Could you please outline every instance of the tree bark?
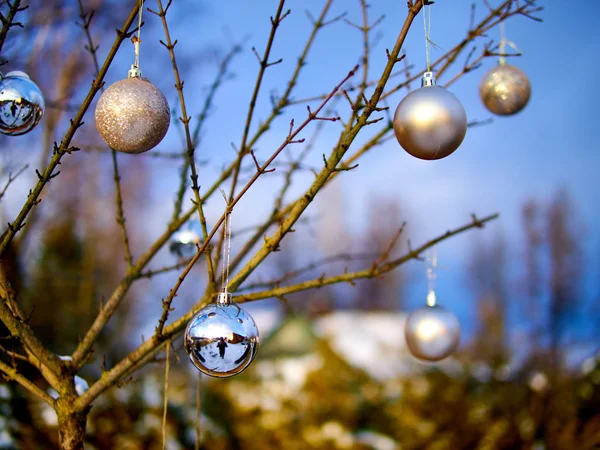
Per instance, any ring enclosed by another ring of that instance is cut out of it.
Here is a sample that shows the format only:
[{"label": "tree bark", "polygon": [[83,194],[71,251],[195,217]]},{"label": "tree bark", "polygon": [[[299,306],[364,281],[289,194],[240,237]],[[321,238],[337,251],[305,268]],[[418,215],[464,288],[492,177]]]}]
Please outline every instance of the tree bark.
[{"label": "tree bark", "polygon": [[80,450],[84,448],[84,440],[85,436],[88,411],[82,412],[69,412],[58,415],[59,437],[59,443],[61,450]]}]

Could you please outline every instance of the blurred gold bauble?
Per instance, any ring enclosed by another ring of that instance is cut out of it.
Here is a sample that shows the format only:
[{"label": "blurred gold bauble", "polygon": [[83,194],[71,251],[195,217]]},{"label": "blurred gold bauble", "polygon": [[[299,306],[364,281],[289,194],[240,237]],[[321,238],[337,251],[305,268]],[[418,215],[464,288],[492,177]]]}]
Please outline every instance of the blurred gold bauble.
[{"label": "blurred gold bauble", "polygon": [[519,112],[526,106],[529,100],[531,92],[530,82],[524,72],[518,68],[509,64],[501,63],[486,73],[481,82],[479,90],[481,99],[487,109],[491,112],[498,115],[511,115]]},{"label": "blurred gold bauble", "polygon": [[170,112],[168,103],[162,92],[145,78],[135,76],[118,81],[107,88],[98,101],[95,113],[96,126],[102,138],[111,148],[126,153],[143,153],[155,147],[164,137],[169,127],[170,121]]},{"label": "blurred gold bauble", "polygon": [[439,361],[451,355],[457,349],[460,339],[460,326],[458,321],[453,314],[441,306],[436,305],[434,306],[426,306],[413,311],[408,317],[405,327],[405,336],[408,347],[413,356],[419,359],[427,361]]},{"label": "blurred gold bauble", "polygon": [[435,85],[435,79],[430,72],[426,72],[422,80],[422,87],[411,92],[401,101],[396,110],[393,122],[394,131],[397,139],[401,146],[411,155],[424,160],[435,160],[443,158],[454,152],[461,144],[466,133],[467,123],[466,113],[461,103],[453,94],[441,87]]}]

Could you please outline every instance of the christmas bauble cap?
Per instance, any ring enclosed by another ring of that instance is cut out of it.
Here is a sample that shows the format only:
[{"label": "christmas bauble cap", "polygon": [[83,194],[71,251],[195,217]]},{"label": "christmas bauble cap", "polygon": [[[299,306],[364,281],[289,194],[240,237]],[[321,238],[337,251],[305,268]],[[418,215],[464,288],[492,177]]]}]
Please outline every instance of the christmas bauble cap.
[{"label": "christmas bauble cap", "polygon": [[232,303],[232,294],[228,292],[219,292],[219,293],[217,297],[217,304],[222,305],[228,305]]},{"label": "christmas bauble cap", "polygon": [[31,78],[25,72],[21,71],[12,71],[3,76],[0,73],[0,78],[4,77],[8,77],[23,78],[28,80]]},{"label": "christmas bauble cap", "polygon": [[430,71],[426,71],[428,72],[425,72],[421,80],[421,87],[436,86],[437,82],[432,72]]},{"label": "christmas bauble cap", "polygon": [[128,78],[140,78],[144,79],[146,78],[142,77],[142,73],[138,66],[136,64],[132,64],[130,69],[128,72]]}]

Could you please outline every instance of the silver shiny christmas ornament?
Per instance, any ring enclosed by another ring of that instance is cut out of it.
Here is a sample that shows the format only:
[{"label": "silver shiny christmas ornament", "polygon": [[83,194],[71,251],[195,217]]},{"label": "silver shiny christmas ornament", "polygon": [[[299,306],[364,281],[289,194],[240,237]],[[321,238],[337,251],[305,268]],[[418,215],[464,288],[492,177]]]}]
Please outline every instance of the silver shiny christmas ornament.
[{"label": "silver shiny christmas ornament", "polygon": [[465,109],[457,98],[447,90],[437,85],[431,72],[426,72],[422,79],[422,87],[411,92],[399,103],[394,116],[393,126],[396,137],[401,146],[411,155],[420,159],[429,160],[435,160],[443,158],[454,152],[461,144],[466,133],[467,121]]},{"label": "silver shiny christmas ornament", "polygon": [[258,329],[252,317],[231,300],[231,294],[223,292],[219,294],[217,302],[203,308],[191,319],[186,328],[184,338],[184,345],[191,361],[198,370],[207,375],[220,378],[225,378],[238,374],[248,367],[254,358],[259,346],[259,336]]},{"label": "silver shiny christmas ornament", "polygon": [[405,335],[407,344],[412,355],[419,359],[427,361],[439,361],[451,355],[457,349],[460,339],[460,326],[458,321],[454,315],[443,307],[436,305],[431,306],[427,305],[412,312],[408,317],[405,327]]},{"label": "silver shiny christmas ornament", "polygon": [[98,101],[95,112],[95,119],[97,128],[104,141],[112,148],[121,152],[134,154],[146,152],[159,144],[166,134],[170,123],[170,112],[168,103],[163,93],[145,78],[141,77],[141,73],[136,69],[132,69],[128,78],[116,82],[107,88]]},{"label": "silver shiny christmas ornament", "polygon": [[43,95],[39,87],[29,77],[26,73],[19,71],[12,71],[3,76],[0,75],[0,133],[12,136],[22,135],[32,130],[39,122],[44,113],[45,103]]},{"label": "silver shiny christmas ornament", "polygon": [[[193,226],[189,229],[180,230],[173,234],[172,238],[169,245],[169,249],[172,254],[180,258],[191,258],[197,251],[197,244],[202,243],[199,233],[193,228],[197,228]],[[197,222],[193,222],[198,225]]]},{"label": "silver shiny christmas ornament", "polygon": [[487,109],[491,112],[498,115],[510,115],[515,114],[522,110],[527,104],[530,98],[531,92],[530,82],[524,72],[517,67],[501,62],[485,74],[482,80],[479,88],[480,98]]}]

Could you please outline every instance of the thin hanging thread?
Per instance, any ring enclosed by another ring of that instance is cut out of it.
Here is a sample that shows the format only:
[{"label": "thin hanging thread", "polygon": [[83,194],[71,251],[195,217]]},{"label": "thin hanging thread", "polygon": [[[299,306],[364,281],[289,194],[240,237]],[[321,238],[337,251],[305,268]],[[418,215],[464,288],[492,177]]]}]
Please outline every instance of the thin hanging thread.
[{"label": "thin hanging thread", "polygon": [[500,52],[499,64],[504,64],[506,59],[504,55],[507,42],[506,37],[505,39],[504,23],[502,20],[500,23],[500,33],[501,37],[499,46]]},{"label": "thin hanging thread", "polygon": [[231,248],[231,212],[226,212],[224,224],[225,228],[224,232],[225,234],[225,238],[223,242],[223,253],[224,255],[222,265],[223,263],[222,274],[222,291],[227,294],[227,288],[229,281],[230,258]]},{"label": "thin hanging thread", "polygon": [[436,273],[437,265],[437,252],[436,247],[434,247],[431,255],[427,258],[429,263],[427,270],[428,283],[427,306],[435,306],[436,302],[435,288],[437,275]]},{"label": "thin hanging thread", "polygon": [[166,344],[166,359],[165,368],[164,391],[163,418],[162,421],[162,449],[165,450],[166,448],[166,432],[167,418],[168,396],[168,381],[170,365],[169,359],[170,339]]},{"label": "thin hanging thread", "polygon": [[196,437],[195,450],[200,450],[201,434],[201,400],[202,394],[201,390],[202,386],[202,374],[199,374],[197,382],[196,403]]},{"label": "thin hanging thread", "polygon": [[144,0],[139,0],[138,24],[137,38],[134,41],[135,60],[134,64],[135,68],[139,69],[139,50],[141,39],[141,32],[142,20],[143,6]]},{"label": "thin hanging thread", "polygon": [[427,72],[431,72],[430,52],[430,48],[431,20],[431,6],[426,4],[426,0],[423,0],[423,15],[425,38],[426,60]]},{"label": "thin hanging thread", "polygon": [[230,261],[231,249],[231,245],[232,225],[231,212],[228,213],[229,219],[228,224],[229,228],[227,232],[227,247],[228,245],[227,252],[226,279],[225,284],[225,288],[227,291],[227,287],[229,283]]},{"label": "thin hanging thread", "polygon": [[500,52],[499,63],[501,65],[506,63],[506,48],[507,46],[515,50],[521,56],[523,52],[519,49],[515,43],[507,39],[506,40],[504,25],[504,21],[501,21],[499,25],[500,27],[500,33],[501,37],[499,47]]}]

